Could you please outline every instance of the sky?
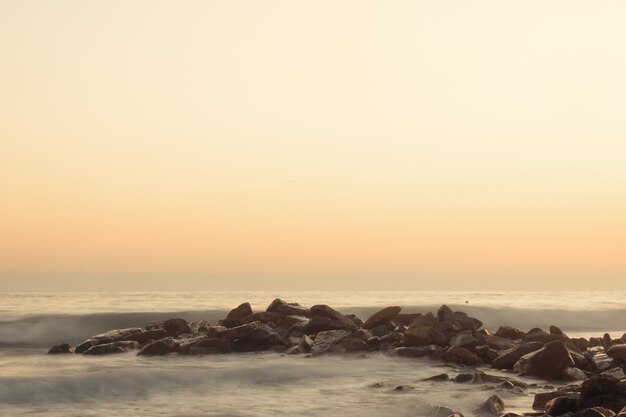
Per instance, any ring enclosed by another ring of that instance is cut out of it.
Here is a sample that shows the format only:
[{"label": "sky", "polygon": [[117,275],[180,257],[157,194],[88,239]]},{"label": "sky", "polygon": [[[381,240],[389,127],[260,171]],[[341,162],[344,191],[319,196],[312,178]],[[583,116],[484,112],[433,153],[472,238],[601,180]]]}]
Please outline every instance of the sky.
[{"label": "sky", "polygon": [[66,1],[0,0],[0,291],[113,290],[399,290],[626,289],[626,2],[620,1],[301,1],[297,0],[225,1]]}]

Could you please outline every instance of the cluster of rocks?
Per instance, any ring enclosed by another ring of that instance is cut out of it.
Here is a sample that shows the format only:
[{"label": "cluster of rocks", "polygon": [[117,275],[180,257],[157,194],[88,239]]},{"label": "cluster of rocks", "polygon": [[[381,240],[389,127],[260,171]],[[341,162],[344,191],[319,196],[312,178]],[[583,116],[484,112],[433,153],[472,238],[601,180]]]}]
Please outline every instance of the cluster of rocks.
[{"label": "cluster of rocks", "polygon": [[[327,305],[316,305],[309,308],[276,299],[264,311],[254,312],[249,303],[241,304],[215,325],[203,321],[190,323],[180,318],[151,323],[143,328],[117,329],[91,337],[75,347],[64,344],[52,347],[48,353],[79,353],[87,355],[99,355],[137,350],[140,355],[150,356],[171,354],[198,355],[244,352],[274,351],[286,354],[309,354],[382,352],[407,358],[430,357],[445,362],[468,366],[488,366],[548,380],[575,381],[588,380],[581,385],[571,385],[558,391],[543,403],[541,398],[535,402],[545,408],[545,412],[553,416],[574,413],[601,406],[616,413],[622,408],[586,402],[585,383],[598,384],[605,388],[609,377],[620,387],[625,384],[626,354],[626,334],[619,339],[612,339],[607,333],[601,338],[570,338],[557,327],[551,326],[548,331],[536,328],[526,332],[510,327],[502,326],[494,333],[482,328],[481,321],[463,312],[454,311],[444,304],[436,313],[403,314],[397,305],[383,308],[364,321],[354,315],[345,315]],[[599,414],[574,414],[586,417]]]}]

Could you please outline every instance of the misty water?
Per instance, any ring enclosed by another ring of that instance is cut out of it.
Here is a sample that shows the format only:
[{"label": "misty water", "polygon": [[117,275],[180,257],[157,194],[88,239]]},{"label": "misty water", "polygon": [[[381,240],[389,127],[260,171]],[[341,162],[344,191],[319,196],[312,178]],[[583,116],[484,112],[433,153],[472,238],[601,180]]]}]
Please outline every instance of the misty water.
[{"label": "misty water", "polygon": [[[401,305],[404,312],[424,312],[436,310],[442,302],[481,319],[487,329],[494,330],[500,325],[512,325],[523,330],[555,324],[571,335],[599,335],[606,331],[619,335],[626,332],[626,306],[623,293],[579,293],[361,292],[282,292],[69,293],[0,293],[0,415],[77,416],[257,416],[289,415],[326,416],[333,412],[346,416],[426,416],[433,405],[445,405],[469,415],[475,407],[494,392],[503,398],[509,411],[529,410],[534,393],[542,390],[545,383],[537,380],[538,386],[517,394],[494,386],[428,382],[422,379],[445,371],[452,376],[463,371],[462,367],[446,365],[425,358],[413,359],[393,358],[381,354],[319,357],[286,356],[275,353],[212,355],[198,357],[176,356],[149,358],[136,356],[134,352],[98,357],[78,355],[44,355],[51,345],[63,342],[75,344],[94,334],[114,328],[142,326],[150,321],[173,317],[195,320],[206,319],[214,323],[241,302],[250,301],[255,309],[262,310],[276,297],[306,305],[324,303],[364,318],[382,306]],[[412,385],[414,390],[398,392],[393,389],[400,385]],[[514,376],[485,368],[488,373]]]}]

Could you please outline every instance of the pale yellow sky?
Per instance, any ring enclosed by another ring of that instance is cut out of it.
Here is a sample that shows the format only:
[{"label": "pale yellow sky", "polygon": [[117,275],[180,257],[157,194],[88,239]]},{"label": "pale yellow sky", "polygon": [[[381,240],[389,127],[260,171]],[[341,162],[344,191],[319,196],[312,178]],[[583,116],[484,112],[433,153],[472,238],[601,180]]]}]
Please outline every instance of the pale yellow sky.
[{"label": "pale yellow sky", "polygon": [[537,288],[626,290],[626,1],[239,1],[59,1],[0,0],[0,290],[103,289],[527,289]]}]

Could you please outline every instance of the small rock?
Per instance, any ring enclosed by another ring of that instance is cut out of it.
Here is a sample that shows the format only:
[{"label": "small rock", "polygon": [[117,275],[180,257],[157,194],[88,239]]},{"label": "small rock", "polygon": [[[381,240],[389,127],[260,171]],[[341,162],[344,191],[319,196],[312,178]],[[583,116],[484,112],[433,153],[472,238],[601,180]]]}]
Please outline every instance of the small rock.
[{"label": "small rock", "polygon": [[492,395],[482,404],[479,407],[476,411],[477,414],[483,414],[496,416],[500,416],[504,411],[505,406],[503,401],[500,397],[496,395]]},{"label": "small rock", "polygon": [[70,345],[66,343],[62,343],[62,344],[53,346],[49,349],[48,354],[57,354],[72,353],[72,348]]}]

